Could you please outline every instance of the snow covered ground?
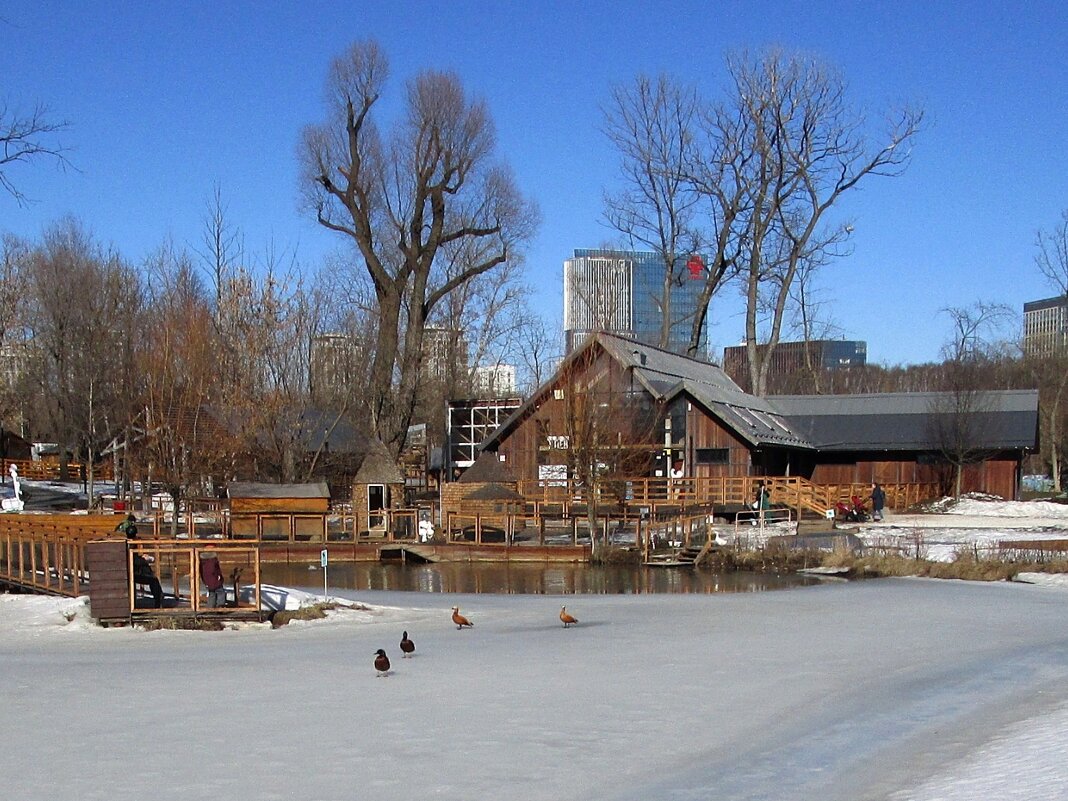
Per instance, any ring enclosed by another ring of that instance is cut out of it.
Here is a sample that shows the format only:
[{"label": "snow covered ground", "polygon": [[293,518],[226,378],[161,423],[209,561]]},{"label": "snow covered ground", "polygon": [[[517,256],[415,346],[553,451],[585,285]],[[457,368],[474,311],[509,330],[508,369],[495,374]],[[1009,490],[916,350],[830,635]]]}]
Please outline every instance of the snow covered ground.
[{"label": "snow covered ground", "polygon": [[[1068,799],[1068,581],[1034,574],[1024,583],[977,583],[915,579],[832,582],[812,588],[746,594],[605,596],[465,595],[354,591],[344,593],[368,608],[342,610],[323,620],[272,629],[250,624],[222,632],[152,632],[94,627],[83,601],[0,594],[0,659],[4,701],[0,708],[0,796],[13,799],[309,799],[594,799],[781,799],[785,801],[962,801],[974,799]],[[863,537],[912,537],[915,530],[960,543],[1068,535],[1068,507],[1047,503],[1028,516],[1015,504],[965,502],[950,513],[865,526]],[[394,664],[389,677],[377,678],[371,660],[384,647]],[[402,659],[397,644],[406,629],[417,644],[415,659]],[[476,627],[458,632],[448,618],[455,603]],[[563,603],[582,622],[565,631],[556,616]]]},{"label": "snow covered ground", "polygon": [[925,558],[941,561],[951,561],[960,549],[978,550],[980,556],[995,555],[999,542],[1014,540],[1035,540],[1068,539],[1068,505],[1045,501],[1009,502],[991,498],[965,498],[955,501],[945,499],[933,507],[940,512],[931,514],[888,514],[883,522],[859,524],[861,529],[859,536],[869,545],[898,545],[914,555],[918,543]]},{"label": "snow covered ground", "polygon": [[[10,799],[317,799],[670,799],[811,799],[819,801],[1068,798],[1068,631],[1068,588],[907,579],[828,584],[820,587],[751,594],[550,597],[351,592],[368,609],[337,612],[324,621],[216,632],[153,632],[94,628],[81,601],[0,595],[0,652],[4,689],[0,789]],[[371,655],[381,646],[394,662],[389,677],[376,678]],[[402,659],[397,644],[404,629],[418,645],[414,659]],[[476,625],[457,631],[448,616],[454,602]],[[556,617],[563,602],[582,622],[565,631]]]},{"label": "snow covered ground", "polygon": [[[911,513],[907,514],[887,513],[883,522],[843,523],[843,528],[856,529],[859,537],[868,546],[892,548],[914,556],[918,547],[923,558],[939,561],[952,561],[959,550],[978,551],[980,557],[996,556],[999,542],[1017,540],[1068,540],[1068,504],[1045,501],[1006,501],[988,497],[966,497],[956,501],[946,498],[932,505],[932,511],[924,514]],[[748,545],[760,544],[761,536],[758,530],[744,525],[736,530],[733,526],[720,528],[721,536],[729,541],[736,535]],[[781,523],[766,526],[765,535],[793,534],[794,523]]]}]

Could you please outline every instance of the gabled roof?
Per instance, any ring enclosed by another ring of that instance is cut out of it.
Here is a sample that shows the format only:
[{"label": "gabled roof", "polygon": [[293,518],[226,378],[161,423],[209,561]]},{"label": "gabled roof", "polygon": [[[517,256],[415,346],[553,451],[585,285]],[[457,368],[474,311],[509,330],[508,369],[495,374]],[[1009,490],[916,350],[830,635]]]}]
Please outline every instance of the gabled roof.
[{"label": "gabled roof", "polygon": [[[938,446],[935,428],[939,417],[948,418],[954,395],[946,392],[890,393],[859,395],[830,395],[776,396],[769,399],[793,428],[805,436],[820,451],[907,450],[929,450]],[[982,447],[990,449],[1033,449],[1036,445],[1038,418],[1038,390],[1008,390],[978,392],[969,404],[974,430],[982,436]]]},{"label": "gabled roof", "polygon": [[330,494],[327,482],[319,482],[299,484],[276,484],[253,482],[231,482],[227,488],[229,498],[260,498],[279,499],[302,498],[329,498]]},{"label": "gabled roof", "polygon": [[805,438],[795,433],[768,400],[747,394],[720,368],[712,364],[655,347],[626,337],[601,332],[591,336],[563,362],[556,374],[545,383],[483,443],[483,448],[498,441],[540,406],[551,390],[558,376],[589,348],[600,348],[624,368],[631,370],[637,382],[659,401],[669,401],[682,393],[702,406],[752,446],[774,446],[811,447]]}]

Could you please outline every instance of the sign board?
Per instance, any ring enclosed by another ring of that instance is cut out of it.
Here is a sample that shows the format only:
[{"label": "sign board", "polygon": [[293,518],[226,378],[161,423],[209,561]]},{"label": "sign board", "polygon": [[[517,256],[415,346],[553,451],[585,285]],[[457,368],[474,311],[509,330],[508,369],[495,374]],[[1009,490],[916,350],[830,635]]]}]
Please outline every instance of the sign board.
[{"label": "sign board", "polygon": [[321,550],[320,559],[321,563],[321,567],[326,568],[328,565],[328,550],[325,548]]}]

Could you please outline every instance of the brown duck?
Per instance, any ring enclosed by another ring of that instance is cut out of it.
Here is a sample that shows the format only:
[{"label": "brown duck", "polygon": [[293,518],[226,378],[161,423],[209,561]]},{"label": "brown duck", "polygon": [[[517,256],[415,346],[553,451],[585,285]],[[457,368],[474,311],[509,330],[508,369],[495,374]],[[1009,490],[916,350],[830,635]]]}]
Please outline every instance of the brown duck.
[{"label": "brown duck", "polygon": [[465,617],[459,613],[459,607],[454,606],[452,609],[452,620],[456,625],[458,630],[467,627],[473,627],[473,624]]},{"label": "brown duck", "polygon": [[565,628],[578,623],[578,619],[574,617],[566,611],[566,606],[562,606],[559,615],[559,617]]},{"label": "brown duck", "polygon": [[376,676],[387,676],[390,669],[390,662],[387,655],[383,649],[378,649],[375,654],[374,666],[377,672]]},{"label": "brown duck", "polygon": [[407,631],[404,631],[400,643],[400,648],[403,654],[402,658],[409,658],[415,650],[415,645],[413,641],[409,639]]}]

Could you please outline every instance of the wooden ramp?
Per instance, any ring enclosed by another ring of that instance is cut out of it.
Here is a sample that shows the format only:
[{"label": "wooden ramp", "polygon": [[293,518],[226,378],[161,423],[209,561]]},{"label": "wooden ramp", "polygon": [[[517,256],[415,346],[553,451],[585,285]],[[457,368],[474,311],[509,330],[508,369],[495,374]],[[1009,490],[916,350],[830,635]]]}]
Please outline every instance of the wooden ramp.
[{"label": "wooden ramp", "polygon": [[692,567],[701,563],[714,546],[710,540],[702,546],[690,546],[676,549],[672,552],[654,557],[642,564],[647,566],[664,567]]},{"label": "wooden ramp", "polygon": [[433,563],[441,561],[440,556],[434,546],[425,546],[417,544],[401,543],[380,546],[379,559],[400,559],[404,561],[410,561]]}]

